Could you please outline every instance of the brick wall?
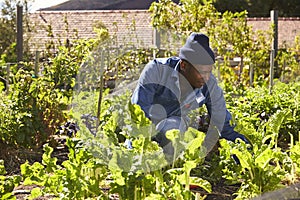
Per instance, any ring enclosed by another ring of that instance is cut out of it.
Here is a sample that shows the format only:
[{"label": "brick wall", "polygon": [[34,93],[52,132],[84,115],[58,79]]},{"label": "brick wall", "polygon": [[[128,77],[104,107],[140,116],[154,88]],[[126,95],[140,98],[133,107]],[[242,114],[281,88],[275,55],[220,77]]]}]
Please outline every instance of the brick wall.
[{"label": "brick wall", "polygon": [[[285,45],[283,44],[291,45],[294,43],[295,39],[296,36],[300,36],[300,19],[299,17],[295,17],[293,18],[278,18],[278,39],[279,47]],[[259,30],[269,30],[271,26],[270,18],[248,18],[248,22],[247,20],[248,25],[252,26],[254,31]]]},{"label": "brick wall", "polygon": [[[117,35],[117,41],[120,45],[123,42],[150,46],[153,45],[153,30],[150,24],[150,14],[145,10],[137,10],[133,11],[129,10],[117,11],[41,11],[30,14],[30,21],[33,25],[35,31],[31,32],[28,36],[30,38],[30,45],[32,49],[43,49],[45,43],[53,38],[47,35],[46,27],[50,25],[55,39],[60,38],[63,42],[66,38],[73,39],[76,31],[77,31],[80,38],[92,38],[96,36],[96,34],[93,30],[94,25],[100,22],[104,24],[106,28],[108,28],[110,35]],[[66,27],[68,27],[68,31],[66,31]],[[66,26],[65,22],[69,23]]]},{"label": "brick wall", "polygon": [[[118,43],[120,44],[125,41],[127,43],[134,43],[149,47],[149,46],[153,47],[155,42],[154,33],[153,29],[150,25],[151,18],[150,13],[146,10],[98,10],[94,11],[40,11],[30,14],[30,21],[33,23],[35,31],[26,36],[30,38],[30,46],[32,50],[43,50],[45,42],[53,38],[47,36],[46,27],[50,25],[55,38],[60,37],[63,41],[67,38],[72,39],[74,34],[74,30],[77,30],[79,38],[92,38],[96,36],[95,32],[93,32],[93,24],[101,22],[107,27],[111,35],[116,34]],[[284,42],[289,45],[293,43],[296,35],[300,35],[300,18],[279,18],[279,34],[278,38],[280,47]],[[248,24],[252,26],[254,30],[269,30],[271,23],[269,18],[248,18]],[[69,32],[65,31],[66,27],[67,27],[64,21],[68,21],[68,28]],[[134,20],[135,26],[132,25]],[[136,30],[133,31],[134,26]]]}]

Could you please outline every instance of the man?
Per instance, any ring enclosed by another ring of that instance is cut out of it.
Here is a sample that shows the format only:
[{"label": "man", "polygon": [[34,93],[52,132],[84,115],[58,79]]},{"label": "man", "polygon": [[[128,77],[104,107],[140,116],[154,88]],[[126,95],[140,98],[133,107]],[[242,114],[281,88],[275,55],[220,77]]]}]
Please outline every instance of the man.
[{"label": "man", "polygon": [[220,136],[230,141],[234,141],[238,138],[247,141],[244,136],[234,131],[234,127],[230,126],[231,115],[226,108],[225,102],[222,89],[217,85],[217,81],[212,72],[213,66],[215,62],[215,56],[209,45],[209,39],[205,34],[197,33],[192,33],[187,39],[185,44],[180,50],[179,57],[164,58],[160,59],[155,59],[147,64],[141,74],[136,88],[132,97],[132,103],[140,105],[145,114],[155,125],[159,133],[154,139],[166,152],[170,151],[170,141],[166,138],[165,133],[169,130],[174,129],[178,129],[182,132],[186,131],[188,126],[191,124],[187,115],[190,111],[200,107],[206,105],[210,119],[210,125],[204,143],[205,146],[209,152],[213,147]]}]

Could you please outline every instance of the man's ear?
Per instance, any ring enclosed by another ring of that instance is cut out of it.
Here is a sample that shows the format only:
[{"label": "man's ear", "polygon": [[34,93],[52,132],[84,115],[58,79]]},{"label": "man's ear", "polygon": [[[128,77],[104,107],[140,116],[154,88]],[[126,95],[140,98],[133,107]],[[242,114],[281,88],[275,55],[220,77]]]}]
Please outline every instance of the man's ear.
[{"label": "man's ear", "polygon": [[180,63],[180,70],[184,72],[186,70],[187,64],[184,60],[181,60]]}]

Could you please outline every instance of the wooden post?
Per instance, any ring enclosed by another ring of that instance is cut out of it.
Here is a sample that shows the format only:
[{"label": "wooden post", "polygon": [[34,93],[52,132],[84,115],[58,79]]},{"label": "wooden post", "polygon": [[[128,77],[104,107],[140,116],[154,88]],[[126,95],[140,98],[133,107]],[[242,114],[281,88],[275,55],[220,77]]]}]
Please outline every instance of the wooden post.
[{"label": "wooden post", "polygon": [[23,59],[23,7],[19,5],[17,5],[17,57],[18,67],[20,67],[20,63]]},{"label": "wooden post", "polygon": [[221,82],[221,78],[220,65],[222,61],[222,57],[220,56],[218,56],[216,57],[217,63],[216,62],[217,68],[217,73],[218,81]]},{"label": "wooden post", "polygon": [[251,88],[253,86],[254,72],[253,64],[250,64],[249,66],[249,70],[250,84]]},{"label": "wooden post", "polygon": [[34,70],[36,79],[37,78],[39,73],[39,65],[38,67],[39,63],[39,51],[36,50],[35,55],[35,67]]},{"label": "wooden post", "polygon": [[7,63],[6,70],[7,74],[6,79],[6,92],[8,95],[9,91],[9,86],[10,88],[9,84],[10,72],[10,63]]},{"label": "wooden post", "polygon": [[154,46],[158,49],[162,48],[161,47],[161,43],[160,32],[156,29],[154,29]]},{"label": "wooden post", "polygon": [[218,77],[218,81],[221,82],[221,78],[220,67],[220,63],[218,60],[217,65]]},{"label": "wooden post", "polygon": [[[117,87],[117,86],[119,82],[118,83],[119,79],[118,81],[119,77],[119,74],[118,76],[119,72],[119,64],[117,64],[116,67],[116,74],[115,83],[115,87]],[[117,54],[116,58],[119,58],[120,54],[120,50],[121,49],[117,48]]]},{"label": "wooden post", "polygon": [[105,55],[105,51],[103,48],[101,51],[101,55],[100,72],[100,85],[98,101],[97,118],[97,129],[100,123],[101,106],[102,99],[103,95],[103,83],[104,69],[105,63],[104,61],[105,57],[104,53]]},{"label": "wooden post", "polygon": [[281,78],[281,80],[280,78],[281,82],[285,82],[284,81],[285,76],[284,78],[285,74],[286,62],[285,59],[282,67]]}]

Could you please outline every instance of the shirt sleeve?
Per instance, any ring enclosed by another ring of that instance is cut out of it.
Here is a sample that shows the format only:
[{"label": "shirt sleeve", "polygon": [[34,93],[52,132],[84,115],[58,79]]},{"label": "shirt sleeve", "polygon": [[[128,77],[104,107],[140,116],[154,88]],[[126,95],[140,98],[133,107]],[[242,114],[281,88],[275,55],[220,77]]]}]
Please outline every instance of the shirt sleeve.
[{"label": "shirt sleeve", "polygon": [[217,84],[217,80],[212,74],[208,82],[205,86],[205,94],[204,94],[206,98],[206,106],[211,119],[211,126],[213,126],[217,128],[220,132],[221,137],[231,141],[235,141],[238,137],[246,142],[246,140],[244,136],[235,131],[234,132],[234,128],[230,123],[230,121],[232,117],[229,111],[227,110],[225,101],[223,93],[223,91]]},{"label": "shirt sleeve", "polygon": [[151,118],[149,119],[154,120],[150,113],[150,109],[153,103],[153,101],[158,85],[160,78],[159,68],[157,63],[154,61],[152,61],[146,65],[142,72],[138,81],[137,86],[133,93],[132,98],[131,100],[133,104],[138,104],[145,113],[146,117]]}]

